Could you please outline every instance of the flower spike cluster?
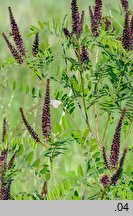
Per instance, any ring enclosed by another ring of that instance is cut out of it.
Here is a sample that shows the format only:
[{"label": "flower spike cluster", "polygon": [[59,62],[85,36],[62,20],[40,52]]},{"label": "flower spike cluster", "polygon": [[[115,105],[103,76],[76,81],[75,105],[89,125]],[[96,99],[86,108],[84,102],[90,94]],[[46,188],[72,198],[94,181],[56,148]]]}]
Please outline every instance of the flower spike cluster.
[{"label": "flower spike cluster", "polygon": [[11,27],[12,32],[11,33],[12,35],[17,48],[21,54],[22,56],[26,56],[26,52],[24,43],[18,27],[15,19],[13,15],[11,7],[8,8],[9,12],[9,15]]},{"label": "flower spike cluster", "polygon": [[119,121],[115,132],[113,141],[111,147],[110,163],[112,168],[116,167],[118,163],[119,158],[120,146],[120,134],[123,120],[125,115],[126,109],[124,108],[122,112],[122,114]]},{"label": "flower spike cluster", "polygon": [[81,18],[78,10],[77,1],[78,0],[72,0],[71,4],[72,18],[72,31],[76,36],[78,39],[83,31],[84,17],[84,11],[82,11]]},{"label": "flower spike cluster", "polygon": [[[13,38],[15,45],[14,47],[8,39],[7,37],[3,32],[2,35],[13,57],[14,57],[18,64],[20,64],[24,63],[24,58],[26,58],[26,51],[27,53],[24,42],[20,33],[20,31],[15,19],[14,14],[13,16],[12,8],[10,7],[8,7],[10,23],[11,27],[11,34],[10,34]],[[34,42],[32,48],[32,53],[34,57],[36,57],[38,53],[39,47],[39,35],[40,34],[36,33]]]},{"label": "flower spike cluster", "polygon": [[24,108],[20,108],[20,111],[22,119],[28,131],[32,137],[36,142],[40,142],[39,136],[38,135],[33,129],[28,122],[24,114],[23,109]]},{"label": "flower spike cluster", "polygon": [[43,107],[42,118],[42,132],[44,139],[48,140],[48,138],[51,134],[51,122],[50,107],[50,79],[47,79],[46,89],[46,93]]},{"label": "flower spike cluster", "polygon": [[72,36],[68,29],[67,28],[63,28],[64,35],[65,35],[67,39],[71,39],[71,35]]},{"label": "flower spike cluster", "polygon": [[133,49],[133,15],[131,15],[131,11],[129,9],[129,5],[128,0],[121,0],[121,3],[125,13],[125,18],[123,30],[122,40],[122,44],[125,49],[128,50],[128,51]]},{"label": "flower spike cluster", "polygon": [[106,174],[104,174],[101,178],[100,180],[104,188],[106,188],[110,183],[110,177]]},{"label": "flower spike cluster", "polygon": [[81,62],[89,61],[89,54],[86,47],[83,45],[81,51]]},{"label": "flower spike cluster", "polygon": [[95,0],[95,2],[94,13],[91,7],[89,7],[90,14],[91,26],[91,30],[94,36],[97,36],[95,37],[99,36],[99,29],[101,24],[102,14],[102,0]]},{"label": "flower spike cluster", "polygon": [[10,43],[8,39],[4,33],[2,33],[2,35],[5,41],[6,42],[9,49],[11,53],[15,59],[19,64],[22,64],[23,62],[22,56],[20,54],[14,46]]},{"label": "flower spike cluster", "polygon": [[2,142],[5,142],[5,138],[7,129],[7,125],[6,118],[4,118],[3,121],[3,125],[2,138]]},{"label": "flower spike cluster", "polygon": [[[103,187],[105,187],[109,184],[115,185],[120,177],[121,175],[122,170],[125,158],[127,152],[127,148],[125,147],[121,158],[120,161],[119,161],[120,147],[120,136],[123,120],[126,112],[126,108],[123,109],[123,110],[115,132],[113,141],[111,146],[110,155],[110,161],[108,160],[105,147],[103,146],[102,150],[103,156],[103,160],[105,165],[108,170],[115,170],[115,172],[112,176],[110,180],[106,175],[101,178],[101,182],[103,185]],[[119,163],[119,167],[118,165],[118,161]],[[117,169],[117,165],[118,167]]]},{"label": "flower spike cluster", "polygon": [[104,146],[102,147],[103,159],[104,163],[107,169],[110,169],[109,161],[108,160],[105,147]]},{"label": "flower spike cluster", "polygon": [[123,152],[122,158],[121,158],[119,167],[115,174],[112,176],[111,180],[111,184],[115,185],[120,177],[121,175],[122,170],[125,158],[125,157],[127,153],[127,148],[125,148]]},{"label": "flower spike cluster", "polygon": [[121,3],[123,8],[125,12],[127,12],[129,8],[128,0],[121,0]]},{"label": "flower spike cluster", "polygon": [[32,51],[33,56],[36,57],[38,53],[39,45],[39,35],[38,31],[35,35],[35,39],[33,44]]},{"label": "flower spike cluster", "polygon": [[111,24],[110,20],[106,18],[105,23],[105,31],[108,31],[110,26],[111,26]]},{"label": "flower spike cluster", "polygon": [[131,30],[132,29],[132,25],[130,26],[129,16],[129,12],[127,11],[125,14],[125,22],[123,31],[122,42],[123,46],[126,50],[130,50],[131,48],[131,39],[133,34]]},{"label": "flower spike cluster", "polygon": [[[42,118],[42,133],[44,140],[44,142],[47,142],[49,137],[51,136],[51,123],[50,106],[50,79],[47,79],[46,88],[45,98],[43,107]],[[36,142],[41,143],[41,140],[38,135],[33,129],[28,122],[25,116],[22,108],[20,108],[20,111],[22,119],[23,122],[26,127],[26,128],[31,136]]]},{"label": "flower spike cluster", "polygon": [[[0,171],[1,169],[0,178],[0,200],[7,200],[11,199],[11,193],[10,195],[11,189],[11,187],[13,180],[11,175],[7,180],[6,177],[6,173],[9,172],[14,164],[15,159],[18,152],[18,150],[15,151],[12,156],[10,160],[9,159],[9,163],[7,159],[9,154],[9,146],[7,147],[3,150],[1,151],[0,158]],[[5,141],[5,137],[7,132],[7,122],[5,118],[3,120],[3,126],[2,139],[2,143],[6,142]]]}]

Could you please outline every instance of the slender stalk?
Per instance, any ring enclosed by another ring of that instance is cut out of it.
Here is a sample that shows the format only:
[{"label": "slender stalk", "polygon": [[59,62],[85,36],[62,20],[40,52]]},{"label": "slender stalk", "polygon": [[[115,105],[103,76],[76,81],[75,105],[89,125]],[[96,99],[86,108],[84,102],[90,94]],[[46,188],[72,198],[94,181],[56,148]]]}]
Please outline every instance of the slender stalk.
[{"label": "slender stalk", "polygon": [[51,186],[52,190],[54,186],[54,179],[53,166],[53,161],[54,160],[50,159],[50,176]]},{"label": "slender stalk", "polygon": [[[99,121],[98,123],[99,119],[98,121],[97,107],[96,103],[95,102],[94,107],[95,121],[95,123],[96,135],[99,140]],[[98,61],[98,59],[99,51],[97,46],[96,53],[96,65]]]},{"label": "slender stalk", "polygon": [[78,130],[78,131],[82,131],[81,130],[77,124],[68,112],[64,109],[63,110],[67,116],[71,121],[73,124]]},{"label": "slender stalk", "polygon": [[103,200],[106,193],[106,188],[105,188],[102,193],[101,198],[101,200]]},{"label": "slender stalk", "polygon": [[125,146],[127,147],[129,142],[128,141],[130,135],[133,128],[133,113],[132,116],[131,124],[128,131],[126,139],[126,145]]},{"label": "slender stalk", "polygon": [[86,185],[87,180],[88,168],[88,164],[90,152],[90,147],[88,147],[88,151],[86,152],[88,152],[86,160],[86,169],[84,179],[84,186],[85,184],[83,193],[82,197],[82,200],[85,200],[85,196],[86,192],[87,184]]},{"label": "slender stalk", "polygon": [[108,113],[108,117],[107,120],[104,131],[102,141],[103,146],[104,145],[105,137],[107,132],[109,121],[110,121],[111,113]]},{"label": "slender stalk", "polygon": [[87,123],[89,130],[90,128],[90,124],[89,123],[87,111],[85,99],[84,94],[85,91],[84,86],[84,82],[82,74],[82,71],[80,71],[81,82],[82,90],[82,97],[84,110],[86,119],[86,125]]},{"label": "slender stalk", "polygon": [[96,124],[95,122],[96,135],[98,139],[99,137],[99,131],[98,120],[97,109],[96,102],[94,105],[94,109]]}]

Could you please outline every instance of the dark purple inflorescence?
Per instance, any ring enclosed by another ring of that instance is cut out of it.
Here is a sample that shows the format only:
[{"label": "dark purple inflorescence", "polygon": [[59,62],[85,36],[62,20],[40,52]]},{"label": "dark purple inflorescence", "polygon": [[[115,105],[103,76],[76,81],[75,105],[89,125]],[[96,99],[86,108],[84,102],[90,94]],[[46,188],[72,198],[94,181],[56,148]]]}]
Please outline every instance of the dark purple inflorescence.
[{"label": "dark purple inflorescence", "polygon": [[114,168],[117,166],[119,158],[120,146],[120,134],[123,120],[125,115],[126,109],[124,108],[122,112],[122,114],[119,121],[115,132],[113,141],[111,147],[110,163],[111,167]]},{"label": "dark purple inflorescence", "polygon": [[99,36],[99,29],[101,24],[102,14],[102,0],[95,0],[95,2],[94,13],[91,8],[90,6],[89,9],[90,13],[91,25],[91,29],[94,36]]},{"label": "dark purple inflorescence", "polygon": [[101,182],[104,188],[106,188],[110,183],[110,177],[106,174],[104,174],[101,179]]},{"label": "dark purple inflorescence", "polygon": [[71,38],[71,34],[67,28],[63,28],[64,35],[65,35],[67,39],[70,39]]},{"label": "dark purple inflorescence", "polygon": [[23,62],[23,61],[22,57],[12,44],[10,43],[8,39],[4,33],[2,33],[2,35],[6,42],[9,49],[16,61],[20,64],[24,63]]},{"label": "dark purple inflorescence", "polygon": [[38,53],[39,47],[39,35],[38,31],[35,35],[35,39],[33,44],[32,51],[33,56],[36,57]]},{"label": "dark purple inflorescence", "polygon": [[123,8],[125,12],[127,12],[129,7],[128,0],[121,0],[121,3]]},{"label": "dark purple inflorescence", "polygon": [[131,48],[131,32],[130,28],[131,30],[130,25],[129,17],[129,13],[128,10],[125,14],[125,22],[123,32],[122,42],[123,46],[126,50],[130,50]]},{"label": "dark purple inflorescence", "polygon": [[67,39],[71,39],[72,34],[71,34],[67,28],[63,28],[64,35],[65,35]]},{"label": "dark purple inflorescence", "polygon": [[81,18],[78,10],[77,1],[78,0],[72,0],[71,4],[72,16],[72,33],[73,33],[75,34],[77,38],[79,38],[83,30],[84,18],[84,11],[82,11]]},{"label": "dark purple inflorescence", "polygon": [[3,125],[2,138],[2,142],[6,141],[5,140],[6,133],[7,129],[7,125],[6,118],[4,118],[3,121]]},{"label": "dark purple inflorescence", "polygon": [[46,90],[45,98],[43,107],[42,118],[42,133],[44,138],[44,142],[45,140],[46,142],[51,134],[51,122],[50,107],[50,79],[47,79]]},{"label": "dark purple inflorescence", "polygon": [[38,135],[29,124],[28,121],[27,121],[22,108],[20,108],[20,111],[22,119],[28,131],[32,137],[36,142],[41,142]]},{"label": "dark purple inflorescence", "polygon": [[12,181],[14,180],[10,179],[8,183],[6,188],[4,189],[3,194],[3,200],[10,200],[11,198],[11,189]]},{"label": "dark purple inflorescence", "polygon": [[24,43],[18,27],[14,17],[12,11],[11,7],[8,8],[9,12],[9,15],[11,27],[12,33],[11,31],[11,35],[12,35],[17,48],[21,54],[21,55],[25,57],[26,56],[26,52]]},{"label": "dark purple inflorescence", "polygon": [[82,44],[81,55],[81,62],[89,61],[89,54],[86,47],[83,45]]},{"label": "dark purple inflorescence", "polygon": [[133,47],[133,15],[132,15],[130,23],[130,48],[132,51]]},{"label": "dark purple inflorescence", "polygon": [[112,176],[111,180],[111,184],[115,185],[120,177],[121,175],[121,174],[123,167],[124,162],[127,151],[127,148],[125,148],[123,153],[122,158],[121,158],[119,167],[115,174]]},{"label": "dark purple inflorescence", "polygon": [[14,161],[18,152],[18,150],[16,150],[12,156],[8,164],[8,170],[11,169],[14,163]]},{"label": "dark purple inflorescence", "polygon": [[103,145],[102,149],[103,159],[105,165],[107,169],[110,169],[109,162],[107,156],[105,147]]},{"label": "dark purple inflorescence", "polygon": [[110,20],[106,18],[105,23],[105,31],[108,31],[111,25],[111,24]]},{"label": "dark purple inflorescence", "polygon": [[90,5],[89,7],[90,18],[91,26],[91,31],[93,28],[93,18],[94,16],[93,11]]}]

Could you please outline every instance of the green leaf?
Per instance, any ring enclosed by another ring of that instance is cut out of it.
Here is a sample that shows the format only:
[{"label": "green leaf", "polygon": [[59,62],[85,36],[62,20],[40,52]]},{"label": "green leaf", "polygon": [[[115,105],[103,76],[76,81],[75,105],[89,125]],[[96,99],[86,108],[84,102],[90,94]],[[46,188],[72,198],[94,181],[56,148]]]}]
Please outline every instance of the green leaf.
[{"label": "green leaf", "polygon": [[62,131],[62,129],[59,123],[56,123],[56,133],[61,133]]},{"label": "green leaf", "polygon": [[44,173],[48,172],[48,165],[43,165],[43,169],[40,170],[40,174],[46,174]]},{"label": "green leaf", "polygon": [[47,181],[50,180],[50,173],[46,173],[45,176],[45,177]]},{"label": "green leaf", "polygon": [[97,147],[99,146],[95,145],[90,148],[90,152],[93,152],[99,148]]},{"label": "green leaf", "polygon": [[26,161],[29,163],[32,161],[34,156],[34,152],[33,151],[29,153],[26,158]]},{"label": "green leaf", "polygon": [[32,97],[35,97],[36,91],[35,87],[33,87],[32,90]]},{"label": "green leaf", "polygon": [[18,154],[18,156],[21,156],[23,153],[24,149],[22,143],[19,147]]},{"label": "green leaf", "polygon": [[44,26],[42,22],[40,21],[38,21],[39,26],[43,31],[44,27]]},{"label": "green leaf", "polygon": [[38,167],[40,163],[40,159],[39,159],[35,160],[35,162],[31,165],[34,167]]},{"label": "green leaf", "polygon": [[21,83],[20,87],[20,91],[21,93],[24,89],[24,83]]},{"label": "green leaf", "polygon": [[64,130],[68,128],[68,125],[67,120],[65,116],[62,116],[62,123]]},{"label": "green leaf", "polygon": [[26,86],[26,94],[28,94],[30,90],[29,86],[27,84]]},{"label": "green leaf", "polygon": [[95,159],[98,158],[99,158],[100,154],[100,152],[96,152],[96,153],[91,156]]},{"label": "green leaf", "polygon": [[83,135],[84,139],[86,139],[88,135],[90,130],[88,128],[84,131]]},{"label": "green leaf", "polygon": [[17,84],[15,80],[13,83],[13,90],[15,90],[17,86]]},{"label": "green leaf", "polygon": [[81,177],[85,176],[84,175],[83,170],[80,164],[78,167],[78,175]]}]

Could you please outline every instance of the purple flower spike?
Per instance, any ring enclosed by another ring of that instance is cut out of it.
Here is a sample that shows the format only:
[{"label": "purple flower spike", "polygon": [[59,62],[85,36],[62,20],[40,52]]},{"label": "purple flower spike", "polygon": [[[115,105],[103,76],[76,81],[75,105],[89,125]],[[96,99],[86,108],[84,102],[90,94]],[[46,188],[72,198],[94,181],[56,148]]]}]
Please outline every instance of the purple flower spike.
[{"label": "purple flower spike", "polygon": [[81,16],[78,30],[79,34],[80,36],[83,31],[84,19],[84,12],[83,10]]},{"label": "purple flower spike", "polygon": [[101,179],[101,182],[104,188],[107,188],[105,187],[109,186],[110,182],[110,177],[106,174],[104,174]]},{"label": "purple flower spike", "polygon": [[102,150],[104,165],[105,163],[106,168],[110,170],[109,162],[107,156],[105,147],[103,146]]},{"label": "purple flower spike", "polygon": [[94,15],[93,14],[91,7],[90,10],[91,24],[91,29],[94,36],[99,36],[99,29],[101,24],[102,14],[102,0],[95,0]]},{"label": "purple flower spike", "polygon": [[131,17],[130,26],[130,41],[131,51],[133,48],[133,16]]},{"label": "purple flower spike", "polygon": [[123,120],[125,115],[126,109],[124,108],[122,112],[122,114],[118,123],[114,136],[113,142],[111,146],[111,150],[110,161],[111,167],[114,168],[117,166],[119,158],[120,146],[120,134]]},{"label": "purple flower spike", "polygon": [[12,44],[10,43],[8,39],[4,33],[2,33],[3,38],[4,38],[11,53],[15,59],[20,65],[21,63],[22,65],[23,61],[22,57]]},{"label": "purple flower spike", "polygon": [[121,0],[121,3],[123,8],[125,12],[127,12],[129,7],[128,0]]},{"label": "purple flower spike", "polygon": [[63,28],[64,35],[65,35],[67,39],[70,39],[71,38],[71,34],[67,28]]},{"label": "purple flower spike", "polygon": [[123,32],[122,42],[123,46],[126,50],[130,50],[131,45],[131,41],[130,38],[131,40],[130,33],[130,28],[129,24],[130,26],[129,19],[129,13],[128,10],[125,14],[125,23],[124,27]]},{"label": "purple flower spike", "polygon": [[111,180],[111,184],[116,185],[117,182],[121,175],[122,170],[125,158],[127,152],[127,148],[125,148],[123,153],[122,158],[121,158],[119,167],[115,174],[112,176]]},{"label": "purple flower spike", "polygon": [[8,8],[9,12],[9,15],[12,32],[11,33],[13,37],[15,43],[17,47],[17,48],[21,54],[21,55],[25,57],[26,56],[26,52],[24,43],[21,36],[20,32],[14,17],[12,11],[11,7]]},{"label": "purple flower spike", "polygon": [[91,31],[93,28],[93,20],[94,14],[92,9],[90,5],[89,8],[90,17],[91,27]]},{"label": "purple flower spike", "polygon": [[81,60],[82,62],[89,61],[89,54],[86,47],[84,45],[82,46],[81,55]]},{"label": "purple flower spike", "polygon": [[105,24],[105,31],[108,31],[111,25],[111,24],[110,20],[106,19]]},{"label": "purple flower spike", "polygon": [[44,103],[42,115],[42,132],[44,139],[44,141],[48,141],[48,139],[51,134],[51,122],[50,107],[50,79],[47,79],[46,90],[45,98]]},{"label": "purple flower spike", "polygon": [[22,120],[24,123],[28,131],[32,137],[36,142],[41,142],[38,135],[29,124],[25,116],[22,108],[20,108],[20,112],[21,114]]},{"label": "purple flower spike", "polygon": [[74,34],[78,37],[79,37],[79,32],[78,29],[79,31],[80,20],[80,16],[78,11],[77,0],[72,0],[71,6],[72,14],[72,29]]},{"label": "purple flower spike", "polygon": [[33,56],[36,57],[38,53],[39,45],[39,35],[38,31],[35,35],[35,39],[33,44],[32,51]]},{"label": "purple flower spike", "polygon": [[7,130],[7,125],[6,118],[4,118],[3,121],[3,125],[2,138],[2,142],[5,142],[5,138]]}]

